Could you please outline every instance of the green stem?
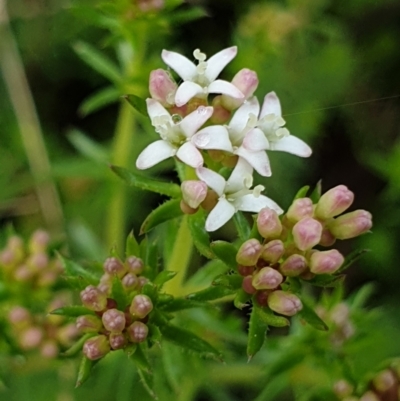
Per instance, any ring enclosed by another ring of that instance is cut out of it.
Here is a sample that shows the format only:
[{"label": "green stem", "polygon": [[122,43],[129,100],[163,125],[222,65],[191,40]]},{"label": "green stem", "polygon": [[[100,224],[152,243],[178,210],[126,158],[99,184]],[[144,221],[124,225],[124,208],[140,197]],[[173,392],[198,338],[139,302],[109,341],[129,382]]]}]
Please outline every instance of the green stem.
[{"label": "green stem", "polygon": [[188,218],[186,214],[182,219],[176,238],[174,247],[172,251],[171,256],[166,267],[167,270],[174,271],[178,273],[174,278],[165,284],[164,288],[166,292],[172,295],[177,296],[183,295],[183,284],[187,271],[191,257],[193,245],[191,234],[188,223]]}]

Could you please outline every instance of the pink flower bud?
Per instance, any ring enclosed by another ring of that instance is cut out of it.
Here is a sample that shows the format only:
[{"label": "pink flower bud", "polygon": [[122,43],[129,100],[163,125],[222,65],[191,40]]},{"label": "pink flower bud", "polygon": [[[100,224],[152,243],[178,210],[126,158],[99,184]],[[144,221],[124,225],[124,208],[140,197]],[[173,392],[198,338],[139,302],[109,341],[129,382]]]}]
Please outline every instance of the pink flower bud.
[{"label": "pink flower bud", "polygon": [[60,344],[61,344],[66,347],[70,347],[73,341],[79,336],[79,332],[75,325],[73,324],[67,324],[67,325],[60,327],[57,332],[56,338]]},{"label": "pink flower bud", "polygon": [[109,341],[111,348],[115,350],[124,348],[127,343],[127,340],[124,334],[120,333],[111,333],[109,337]]},{"label": "pink flower bud", "polygon": [[102,321],[104,326],[108,331],[118,333],[122,332],[124,330],[126,321],[125,320],[125,315],[123,312],[116,309],[110,309],[106,311],[105,311],[102,316]]},{"label": "pink flower bud", "polygon": [[245,266],[251,266],[256,264],[260,256],[262,251],[262,247],[260,243],[257,239],[249,239],[242,244],[236,256],[236,260],[238,264]]},{"label": "pink flower bud", "polygon": [[252,283],[253,287],[258,290],[267,289],[274,289],[281,284],[283,280],[283,276],[276,270],[270,267],[264,267],[257,273],[253,276]]},{"label": "pink flower bud", "polygon": [[49,260],[47,254],[46,254],[42,252],[31,255],[27,262],[29,266],[34,272],[39,271],[44,269],[48,266]]},{"label": "pink flower bud", "polygon": [[34,272],[26,265],[21,265],[15,270],[14,275],[15,280],[19,282],[27,282],[33,279],[34,275]]},{"label": "pink flower bud", "polygon": [[82,302],[84,306],[91,310],[97,311],[101,311],[105,309],[107,304],[107,296],[97,288],[89,284],[85,289],[81,291],[80,296]]},{"label": "pink flower bud", "polygon": [[340,214],[349,208],[353,202],[354,198],[354,193],[350,191],[347,187],[343,185],[339,185],[331,189],[322,195],[317,204],[315,211],[315,215],[319,218],[325,220],[336,216]]},{"label": "pink flower bud", "polygon": [[183,181],[181,185],[182,194],[184,202],[192,208],[196,210],[205,199],[208,191],[207,184],[201,181],[197,180],[189,180],[187,181]]},{"label": "pink flower bud", "polygon": [[341,379],[334,383],[333,388],[334,393],[336,394],[338,398],[342,399],[343,398],[351,395],[354,389],[354,388],[350,383],[345,380]]},{"label": "pink flower bud", "polygon": [[358,401],[381,401],[381,397],[380,399],[373,391],[367,391],[360,397]]},{"label": "pink flower bud", "polygon": [[242,288],[246,293],[250,294],[254,294],[258,291],[257,290],[252,284],[253,276],[250,275],[245,277],[244,278],[242,282]]},{"label": "pink flower bud", "polygon": [[282,225],[278,215],[275,211],[267,207],[262,209],[259,213],[257,217],[257,227],[260,234],[263,238],[270,239],[278,238],[281,234],[282,230]]},{"label": "pink flower bud", "polygon": [[307,262],[305,257],[301,255],[295,254],[294,254],[290,256],[281,264],[280,269],[281,273],[286,276],[293,277],[297,276],[301,274],[306,270],[307,266]]},{"label": "pink flower bud", "polygon": [[310,258],[309,268],[312,273],[317,274],[332,274],[340,268],[344,261],[344,257],[337,250],[333,249],[328,251],[317,251],[312,254]]},{"label": "pink flower bud", "polygon": [[33,327],[30,327],[25,330],[20,334],[19,343],[22,349],[26,350],[30,350],[38,347],[42,340],[44,335],[43,330],[39,327],[31,326]]},{"label": "pink flower bud", "polygon": [[336,241],[336,239],[329,230],[330,229],[324,228],[322,232],[321,239],[319,243],[319,245],[326,247],[332,246]]},{"label": "pink flower bud", "polygon": [[168,71],[162,69],[153,70],[150,74],[149,85],[149,90],[151,97],[162,104],[163,106],[168,107],[174,105],[175,101],[174,102],[175,93],[177,89],[177,85],[171,77]]},{"label": "pink flower bud", "polygon": [[103,357],[110,352],[110,347],[108,339],[105,335],[100,335],[88,339],[83,346],[83,352],[86,357],[91,360],[95,360],[99,359]]},{"label": "pink flower bud", "polygon": [[9,312],[8,317],[10,323],[18,327],[22,327],[27,325],[31,322],[31,317],[29,311],[25,308],[18,306],[12,308]]},{"label": "pink flower bud", "polygon": [[45,252],[50,241],[50,237],[48,233],[46,231],[42,230],[36,230],[32,235],[29,242],[29,248],[32,253],[43,252]]},{"label": "pink flower bud", "polygon": [[145,317],[151,312],[153,308],[153,304],[150,298],[146,295],[142,294],[137,294],[133,299],[131,303],[130,308],[129,310],[132,315],[140,319],[144,318]]},{"label": "pink flower bud", "polygon": [[129,271],[130,272],[136,275],[140,275],[143,271],[144,267],[143,261],[135,256],[130,256],[126,259],[125,263]]},{"label": "pink flower bud", "polygon": [[336,326],[341,327],[345,326],[349,321],[350,312],[349,308],[346,304],[342,302],[334,306],[334,307],[329,313],[329,317],[330,319]]},{"label": "pink flower bud", "polygon": [[149,281],[150,280],[145,277],[142,276],[138,277],[139,285],[139,289],[142,289]]},{"label": "pink flower bud", "polygon": [[59,352],[59,349],[57,344],[56,341],[52,340],[47,340],[41,345],[40,349],[40,353],[44,358],[51,359],[56,358]]},{"label": "pink flower bud", "polygon": [[222,96],[217,96],[212,100],[213,113],[209,121],[213,124],[217,125],[221,125],[224,124],[230,119],[231,115],[231,111],[227,110],[222,104]]},{"label": "pink flower bud", "polygon": [[372,381],[375,388],[377,390],[380,392],[384,392],[388,390],[395,385],[397,381],[395,376],[393,372],[389,369],[385,369],[377,374]]},{"label": "pink flower bud", "polygon": [[136,275],[132,273],[128,273],[123,277],[122,282],[122,284],[124,288],[128,290],[132,290],[136,288],[139,284],[139,281]]},{"label": "pink flower bud", "polygon": [[261,257],[264,261],[272,263],[272,264],[278,262],[278,261],[283,255],[285,251],[285,247],[282,241],[280,240],[273,240],[264,245],[262,249]]},{"label": "pink flower bud", "polygon": [[127,329],[127,333],[129,338],[131,342],[135,343],[139,343],[145,341],[147,337],[148,333],[148,329],[147,325],[139,321],[136,321],[130,325]]},{"label": "pink flower bud", "polygon": [[328,227],[331,232],[336,238],[341,240],[353,238],[358,236],[370,230],[372,226],[372,215],[368,211],[362,210],[356,210],[356,211],[343,215],[337,218],[330,223]]},{"label": "pink flower bud", "polygon": [[121,278],[126,272],[127,270],[126,268],[118,258],[114,257],[111,257],[106,259],[103,265],[105,272],[112,276],[116,275]]},{"label": "pink flower bud", "polygon": [[313,213],[314,213],[312,200],[309,198],[299,198],[295,199],[289,208],[286,217],[291,223],[295,223],[307,217],[313,217]]},{"label": "pink flower bud", "polygon": [[320,222],[310,217],[306,217],[301,220],[295,224],[292,230],[293,238],[296,245],[300,250],[305,251],[312,248],[320,242],[321,237],[323,228]]},{"label": "pink flower bud", "polygon": [[100,318],[96,316],[92,315],[82,315],[77,318],[76,323],[76,327],[79,331],[83,333],[87,333],[98,332],[102,327],[102,322]]},{"label": "pink flower bud", "polygon": [[277,313],[288,316],[292,316],[301,310],[303,306],[301,301],[296,295],[282,291],[278,290],[271,293],[268,298],[268,305],[270,309]]}]

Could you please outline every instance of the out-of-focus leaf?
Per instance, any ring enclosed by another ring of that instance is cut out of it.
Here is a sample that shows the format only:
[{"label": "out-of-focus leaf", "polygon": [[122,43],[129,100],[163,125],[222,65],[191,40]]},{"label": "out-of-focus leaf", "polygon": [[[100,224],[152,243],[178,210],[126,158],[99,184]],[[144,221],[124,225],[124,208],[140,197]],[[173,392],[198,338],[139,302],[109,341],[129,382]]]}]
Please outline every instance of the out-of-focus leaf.
[{"label": "out-of-focus leaf", "polygon": [[125,255],[126,257],[133,256],[139,257],[140,255],[140,247],[138,242],[137,241],[133,231],[131,231],[127,238],[126,242],[125,251]]},{"label": "out-of-focus leaf", "polygon": [[210,301],[215,300],[231,295],[235,293],[235,290],[233,290],[229,288],[221,286],[213,286],[206,289],[193,293],[190,294],[186,296],[187,299],[199,301]]},{"label": "out-of-focus leaf", "polygon": [[99,110],[108,105],[113,103],[119,99],[120,95],[120,91],[113,87],[107,87],[91,95],[83,101],[79,108],[79,112],[82,116],[86,116],[94,112]]},{"label": "out-of-focus leaf", "polygon": [[98,334],[94,333],[87,333],[78,340],[68,349],[60,355],[64,357],[69,357],[74,356],[79,352],[81,351],[84,344],[88,339]]},{"label": "out-of-focus leaf", "polygon": [[268,328],[268,325],[262,317],[262,313],[261,308],[256,304],[258,303],[253,303],[252,311],[250,315],[249,326],[248,338],[247,351],[248,359],[251,360],[254,356],[261,348],[264,343],[266,336],[266,332]]},{"label": "out-of-focus leaf", "polygon": [[251,229],[247,220],[243,214],[243,213],[239,211],[234,214],[234,218],[233,219],[239,236],[244,242],[248,239],[250,235]]},{"label": "out-of-focus leaf", "polygon": [[100,145],[78,130],[74,128],[68,135],[68,139],[81,154],[94,161],[103,163],[107,163],[109,158],[108,152]]},{"label": "out-of-focus leaf", "polygon": [[351,308],[354,309],[361,309],[372,295],[376,289],[374,283],[368,283],[364,285],[351,297],[350,303],[351,301]]},{"label": "out-of-focus leaf", "polygon": [[233,274],[223,274],[219,276],[214,279],[212,284],[216,286],[223,286],[233,290],[237,290],[242,287],[243,277],[240,275],[235,273]]},{"label": "out-of-focus leaf", "polygon": [[308,192],[310,188],[311,187],[307,185],[299,189],[294,198],[293,200],[306,197]]},{"label": "out-of-focus leaf", "polygon": [[144,221],[141,226],[140,231],[140,235],[148,232],[160,224],[172,219],[182,216],[183,213],[180,207],[180,199],[172,199],[167,201],[160,205],[149,214]]},{"label": "out-of-focus leaf", "polygon": [[138,373],[142,384],[145,389],[152,398],[157,399],[156,393],[155,393],[153,388],[154,386],[153,379],[153,375],[144,370],[140,369],[138,369]]},{"label": "out-of-focus leaf", "polygon": [[143,115],[147,117],[148,116],[147,109],[147,105],[145,99],[143,99],[133,94],[129,94],[122,97],[133,107],[133,108]]},{"label": "out-of-focus leaf", "polygon": [[166,325],[160,328],[164,338],[169,341],[184,348],[189,349],[193,351],[199,352],[202,356],[211,356],[220,360],[222,355],[212,346],[207,342],[195,334],[185,329],[180,328],[176,326],[170,325]]},{"label": "out-of-focus leaf", "polygon": [[113,172],[126,182],[127,185],[133,186],[137,188],[154,192],[174,198],[181,198],[181,191],[179,185],[162,181],[155,180],[149,177],[143,176],[129,171],[124,168],[112,165],[110,167]]},{"label": "out-of-focus leaf", "polygon": [[78,372],[78,374],[76,382],[75,387],[79,387],[80,386],[89,378],[91,371],[93,367],[96,363],[98,361],[93,361],[83,356],[81,360]]},{"label": "out-of-focus leaf", "polygon": [[75,51],[80,57],[86,63],[99,73],[114,83],[118,83],[122,81],[122,77],[120,72],[117,66],[109,59],[105,55],[101,53],[96,49],[87,43],[80,41],[73,46]]},{"label": "out-of-focus leaf", "polygon": [[191,287],[191,286],[200,287],[205,287],[211,285],[212,281],[218,276],[226,272],[230,268],[224,263],[220,259],[215,259],[210,261],[200,269],[186,282],[186,286]]},{"label": "out-of-focus leaf", "polygon": [[191,7],[191,8],[187,10],[179,11],[174,10],[172,13],[168,14],[168,19],[171,24],[181,24],[207,16],[207,15],[206,11],[202,8],[198,7]]},{"label": "out-of-focus leaf", "polygon": [[308,302],[302,298],[301,300],[303,305],[302,309],[298,314],[301,318],[317,330],[326,331],[328,330],[328,327],[322,319],[317,315],[312,306],[310,306]]},{"label": "out-of-focus leaf", "polygon": [[119,310],[124,311],[129,302],[127,296],[123,287],[120,279],[116,276],[114,276],[112,282],[111,294],[111,298],[115,300],[117,302],[117,306]]},{"label": "out-of-focus leaf", "polygon": [[334,287],[343,283],[345,278],[345,275],[333,275],[323,274],[321,275],[316,275],[313,279],[309,280],[307,280],[307,282],[315,286],[327,288]]},{"label": "out-of-focus leaf", "polygon": [[212,307],[212,304],[205,302],[198,301],[185,298],[174,298],[163,302],[159,302],[158,305],[159,309],[165,312],[176,312],[182,310],[201,307]]},{"label": "out-of-focus leaf", "polygon": [[236,270],[238,264],[236,261],[236,257],[237,251],[236,247],[232,244],[228,242],[224,241],[215,241],[211,243],[211,248],[214,254],[231,269]]},{"label": "out-of-focus leaf", "polygon": [[100,275],[97,275],[91,272],[74,262],[65,258],[58,253],[58,256],[62,263],[65,272],[67,277],[69,276],[78,278],[82,278],[84,280],[88,283],[93,285],[97,285],[100,277]]},{"label": "out-of-focus leaf", "polygon": [[366,253],[371,251],[368,249],[358,249],[348,254],[350,255],[347,255],[343,264],[337,272],[337,273],[341,273],[347,269],[354,263],[362,256]]},{"label": "out-of-focus leaf", "polygon": [[208,232],[205,229],[205,219],[204,212],[200,209],[197,213],[188,216],[188,222],[190,231],[191,231],[193,242],[200,254],[210,259],[214,259],[216,257],[210,247],[210,240]]},{"label": "out-of-focus leaf", "polygon": [[153,283],[157,286],[162,287],[163,285],[163,284],[172,279],[176,276],[177,272],[173,271],[165,270],[161,272],[160,272],[153,281]]},{"label": "out-of-focus leaf", "polygon": [[54,315],[58,315],[70,317],[77,317],[83,315],[95,315],[95,312],[83,306],[78,305],[74,305],[72,306],[65,306],[51,311],[50,314]]}]

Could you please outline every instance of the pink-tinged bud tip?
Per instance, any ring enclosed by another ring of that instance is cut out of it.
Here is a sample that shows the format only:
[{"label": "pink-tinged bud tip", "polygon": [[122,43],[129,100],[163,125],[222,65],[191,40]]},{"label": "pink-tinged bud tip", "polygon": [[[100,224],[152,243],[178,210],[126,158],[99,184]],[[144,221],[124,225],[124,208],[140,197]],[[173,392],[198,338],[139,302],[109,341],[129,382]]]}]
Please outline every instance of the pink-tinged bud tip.
[{"label": "pink-tinged bud tip", "polygon": [[252,283],[253,287],[258,290],[269,289],[275,289],[281,284],[283,280],[283,276],[276,270],[270,267],[264,267],[257,273],[253,276]]},{"label": "pink-tinged bud tip", "polygon": [[306,217],[301,220],[295,224],[292,230],[293,238],[296,245],[300,250],[304,251],[308,250],[312,248],[320,242],[323,228],[320,222],[310,217]]},{"label": "pink-tinged bud tip", "polygon": [[356,210],[356,211],[340,216],[331,222],[328,227],[333,236],[341,240],[353,238],[367,232],[371,229],[372,225],[372,215],[368,211],[362,210]]},{"label": "pink-tinged bud tip", "polygon": [[336,216],[342,213],[350,207],[353,202],[354,198],[354,193],[347,188],[347,187],[343,185],[339,185],[331,189],[322,195],[318,202],[315,210],[315,214],[318,218],[323,219],[328,219]]},{"label": "pink-tinged bud tip", "polygon": [[289,256],[281,265],[279,269],[282,274],[289,277],[294,277],[298,276],[304,272],[307,268],[307,262],[305,257],[301,255],[297,254],[292,254],[294,255]]},{"label": "pink-tinged bud tip", "polygon": [[120,311],[116,309],[110,309],[106,311],[105,311],[102,316],[102,321],[104,326],[108,331],[116,333],[120,333],[124,330],[126,322],[124,312]]},{"label": "pink-tinged bud tip", "polygon": [[194,180],[190,180],[186,181],[183,181],[181,185],[182,194],[184,202],[192,208],[195,209],[199,207],[201,203],[205,200],[208,191],[207,184],[202,181]]},{"label": "pink-tinged bud tip", "polygon": [[282,232],[282,225],[278,215],[275,211],[269,208],[263,208],[259,213],[257,217],[257,224],[258,230],[260,234],[263,238],[270,239],[278,238]]},{"label": "pink-tinged bud tip", "polygon": [[314,213],[312,200],[309,198],[299,198],[295,199],[289,208],[286,217],[290,222],[295,223],[307,217],[313,217],[313,213]]},{"label": "pink-tinged bud tip", "polygon": [[128,271],[136,275],[140,275],[143,271],[144,267],[144,265],[143,261],[139,258],[135,256],[130,256],[126,259],[125,263],[128,269]]},{"label": "pink-tinged bud tip", "polygon": [[254,239],[251,239],[244,242],[241,246],[236,256],[236,260],[238,264],[245,266],[251,266],[256,264],[261,254],[262,250],[262,246],[258,240]]},{"label": "pink-tinged bud tip", "polygon": [[174,105],[174,101],[175,93],[177,89],[177,85],[171,77],[168,72],[162,69],[158,69],[150,72],[149,87],[149,91],[152,98],[159,102],[164,106],[169,107]]},{"label": "pink-tinged bud tip", "polygon": [[108,339],[105,335],[100,335],[91,338],[86,341],[83,346],[83,352],[86,357],[91,360],[96,360],[101,358],[105,356],[110,351],[110,347]]},{"label": "pink-tinged bud tip", "polygon": [[106,308],[107,302],[107,296],[101,291],[96,287],[89,285],[85,289],[81,291],[80,296],[82,302],[84,306],[91,310],[96,311],[101,311]]},{"label": "pink-tinged bud tip", "polygon": [[127,329],[127,333],[129,338],[131,342],[136,343],[140,343],[146,340],[148,333],[148,329],[147,325],[139,321],[134,321]]},{"label": "pink-tinged bud tip", "polygon": [[128,290],[132,290],[136,288],[139,284],[139,282],[138,278],[135,274],[131,273],[127,273],[123,278],[121,282],[122,282],[123,287]]},{"label": "pink-tinged bud tip", "polygon": [[115,350],[124,348],[127,343],[127,340],[124,334],[120,333],[111,333],[109,337],[109,341],[111,348]]},{"label": "pink-tinged bud tip", "polygon": [[77,318],[76,323],[76,328],[83,333],[87,333],[98,332],[102,327],[102,323],[101,319],[96,316],[92,315],[82,315]]},{"label": "pink-tinged bud tip", "polygon": [[287,316],[292,316],[301,310],[303,306],[301,301],[296,295],[282,291],[278,290],[271,293],[268,297],[268,305],[270,309],[277,313]]},{"label": "pink-tinged bud tip", "polygon": [[150,298],[146,295],[142,294],[137,294],[133,299],[131,303],[130,308],[129,310],[132,315],[140,319],[144,318],[145,317],[151,312],[153,308],[153,304]]},{"label": "pink-tinged bud tip", "polygon": [[282,241],[280,240],[272,240],[263,246],[261,257],[263,260],[272,264],[278,262],[279,260],[283,255],[285,251],[285,247]]},{"label": "pink-tinged bud tip", "polygon": [[116,275],[119,277],[121,277],[125,274],[127,269],[124,265],[118,258],[114,257],[110,257],[105,260],[105,261],[103,265],[104,269],[105,272],[113,276]]},{"label": "pink-tinged bud tip", "polygon": [[309,267],[311,272],[315,274],[332,274],[336,272],[342,265],[344,261],[344,257],[337,250],[333,249],[328,251],[317,251],[313,253],[310,258]]}]

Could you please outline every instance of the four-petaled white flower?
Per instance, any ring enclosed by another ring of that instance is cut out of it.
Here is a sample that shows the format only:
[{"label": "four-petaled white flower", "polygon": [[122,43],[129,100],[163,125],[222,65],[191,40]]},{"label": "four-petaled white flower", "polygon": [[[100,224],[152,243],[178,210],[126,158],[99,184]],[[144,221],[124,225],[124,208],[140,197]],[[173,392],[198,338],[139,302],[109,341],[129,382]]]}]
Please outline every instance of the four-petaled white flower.
[{"label": "four-petaled white flower", "polygon": [[203,165],[203,158],[200,152],[190,140],[196,132],[211,116],[213,112],[213,107],[207,107],[201,106],[191,113],[182,119],[177,115],[178,121],[175,120],[161,104],[153,99],[147,99],[147,108],[152,124],[161,138],[147,146],[141,153],[136,162],[137,169],[147,169],[164,160],[175,155],[184,163],[194,168],[199,167]]},{"label": "four-petaled white flower", "polygon": [[236,86],[229,82],[222,80],[215,80],[222,70],[237,54],[237,47],[233,46],[217,53],[206,61],[206,55],[198,49],[194,51],[194,57],[199,62],[197,66],[187,58],[178,53],[165,50],[162,51],[162,60],[177,73],[184,81],[179,87],[175,95],[175,102],[178,107],[182,106],[195,96],[205,97],[210,93],[216,93],[228,95],[236,99],[243,99],[244,95]]},{"label": "four-petaled white flower", "polygon": [[223,226],[238,211],[245,211],[257,213],[264,207],[268,207],[274,210],[279,214],[283,214],[283,210],[273,201],[260,193],[265,189],[260,184],[251,190],[253,179],[253,169],[244,159],[239,158],[238,162],[231,175],[227,181],[219,174],[205,167],[200,167],[196,169],[196,173],[199,179],[207,184],[210,188],[216,192],[219,197],[217,204],[210,213],[207,218],[205,227],[207,231],[214,231]]}]

